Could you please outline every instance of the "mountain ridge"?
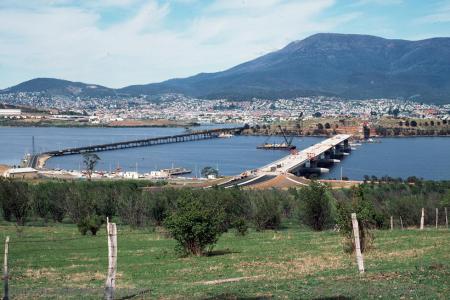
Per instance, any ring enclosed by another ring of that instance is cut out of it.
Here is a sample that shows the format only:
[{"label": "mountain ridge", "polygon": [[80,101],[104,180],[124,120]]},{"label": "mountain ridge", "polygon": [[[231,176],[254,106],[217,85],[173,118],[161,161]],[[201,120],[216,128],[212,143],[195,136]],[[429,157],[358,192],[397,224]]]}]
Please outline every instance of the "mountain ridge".
[{"label": "mountain ridge", "polygon": [[[319,33],[301,40],[292,42],[278,50],[219,72],[203,73],[184,78],[176,78],[157,83],[138,85],[132,85],[118,89],[111,89],[96,85],[106,93],[136,96],[169,93],[179,93],[198,98],[226,98],[233,99],[264,98],[291,98],[301,96],[333,96],[351,99],[396,98],[436,103],[450,103],[450,38],[438,37],[414,41],[398,39],[389,39],[368,35],[325,33]],[[75,85],[84,93],[93,92],[88,87]]]}]

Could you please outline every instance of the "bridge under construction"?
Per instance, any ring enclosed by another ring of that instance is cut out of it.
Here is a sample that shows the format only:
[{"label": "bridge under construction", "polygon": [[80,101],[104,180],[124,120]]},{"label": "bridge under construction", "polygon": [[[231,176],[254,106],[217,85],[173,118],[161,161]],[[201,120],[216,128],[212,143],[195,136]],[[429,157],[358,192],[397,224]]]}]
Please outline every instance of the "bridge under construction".
[{"label": "bridge under construction", "polygon": [[220,184],[220,186],[227,188],[235,186],[243,187],[260,185],[275,181],[281,176],[285,179],[290,181],[297,180],[299,185],[305,184],[302,180],[297,177],[293,177],[290,175],[303,176],[309,176],[313,174],[319,175],[328,172],[330,167],[336,163],[339,163],[342,157],[349,155],[351,148],[349,141],[352,135],[343,134],[339,134],[300,151],[294,150],[288,155],[278,160],[256,169],[248,171],[234,177],[227,181]]}]

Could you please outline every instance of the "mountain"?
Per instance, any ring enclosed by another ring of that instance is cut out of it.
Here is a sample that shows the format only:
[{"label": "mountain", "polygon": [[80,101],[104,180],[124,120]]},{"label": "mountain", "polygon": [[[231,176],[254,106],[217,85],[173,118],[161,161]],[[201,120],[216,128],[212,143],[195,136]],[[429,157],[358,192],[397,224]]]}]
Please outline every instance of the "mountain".
[{"label": "mountain", "polygon": [[292,42],[284,48],[221,72],[211,73],[203,73],[183,79],[174,79],[159,83],[128,86],[117,91],[121,93],[134,95],[143,94],[155,94],[171,92],[182,93],[190,96],[206,98],[232,98],[236,99],[254,97],[272,98],[317,95],[337,96],[351,99],[380,98],[399,98],[438,103],[450,103],[450,38],[435,38],[417,41],[397,40],[365,35],[324,33],[311,36],[303,40]]},{"label": "mountain", "polygon": [[49,78],[37,78],[19,84],[1,91],[3,93],[32,92],[44,92],[52,96],[67,96],[94,97],[115,96],[116,94],[115,90],[103,86],[78,82]]},{"label": "mountain", "polygon": [[397,98],[436,103],[450,103],[450,38],[437,38],[415,41],[388,39],[367,35],[322,33],[311,36],[303,40],[293,42],[279,50],[221,72],[211,73],[203,73],[190,77],[143,85],[133,85],[116,90],[101,86],[48,78],[39,78],[28,81],[0,92],[45,91],[52,95],[81,96],[112,96],[117,94],[126,95],[154,95],[166,93],[180,93],[190,96],[202,98],[212,98],[247,99],[255,97],[270,98],[323,95],[354,99],[381,98]]}]

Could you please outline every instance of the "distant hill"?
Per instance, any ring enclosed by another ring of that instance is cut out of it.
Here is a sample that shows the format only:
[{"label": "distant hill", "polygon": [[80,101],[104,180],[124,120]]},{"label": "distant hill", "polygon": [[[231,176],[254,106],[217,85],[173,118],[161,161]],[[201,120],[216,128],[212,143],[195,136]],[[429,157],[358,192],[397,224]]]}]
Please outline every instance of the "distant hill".
[{"label": "distant hill", "polygon": [[317,95],[325,95],[349,98],[400,98],[441,103],[450,103],[450,38],[436,38],[418,41],[392,40],[368,35],[336,34],[323,33],[311,36],[303,40],[292,42],[284,48],[222,72],[212,73],[202,73],[185,79],[174,79],[159,83],[129,86],[119,90],[121,93],[136,94],[147,94],[175,92],[197,97],[212,98],[222,97],[231,98],[263,97],[272,98]]},{"label": "distant hill", "polygon": [[190,77],[143,85],[134,85],[115,90],[100,86],[54,79],[42,78],[31,80],[5,90],[10,92],[23,91],[47,91],[52,94],[91,96],[122,94],[129,95],[151,95],[169,93],[181,93],[192,97],[209,98],[246,99],[255,97],[270,98],[323,95],[354,99],[379,98],[396,98],[437,103],[450,103],[450,38],[435,38],[417,41],[396,40],[364,35],[323,33],[311,36],[303,40],[293,42],[279,50],[221,72],[211,73],[203,73]]},{"label": "distant hill", "polygon": [[116,95],[115,90],[103,86],[92,84],[87,84],[79,82],[75,82],[64,80],[49,78],[37,78],[19,84],[1,91],[2,93],[33,92],[44,92],[54,96],[81,96],[95,97],[112,96]]}]

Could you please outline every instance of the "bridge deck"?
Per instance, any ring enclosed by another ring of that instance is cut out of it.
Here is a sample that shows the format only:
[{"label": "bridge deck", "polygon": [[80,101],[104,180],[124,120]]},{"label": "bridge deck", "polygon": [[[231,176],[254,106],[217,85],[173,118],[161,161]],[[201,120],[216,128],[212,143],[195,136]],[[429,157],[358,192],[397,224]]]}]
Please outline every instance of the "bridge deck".
[{"label": "bridge deck", "polygon": [[152,138],[127,141],[105,144],[94,145],[90,146],[62,149],[62,150],[53,151],[42,153],[47,155],[56,156],[78,154],[89,152],[94,152],[115,150],[129,148],[140,147],[163,144],[184,142],[189,141],[208,139],[218,137],[218,134],[224,132],[238,132],[242,130],[242,127],[235,127],[233,128],[225,128],[195,131],[187,133],[170,136],[151,137]]},{"label": "bridge deck", "polygon": [[164,136],[128,141],[119,142],[107,144],[102,144],[82,147],[68,148],[60,150],[41,153],[33,155],[28,162],[27,166],[35,168],[38,166],[40,157],[49,156],[47,157],[79,154],[94,152],[117,150],[131,148],[165,144],[209,139],[218,138],[220,133],[230,133],[239,134],[244,128],[242,127],[234,127],[230,128],[220,128],[205,130],[201,130],[170,136]]},{"label": "bridge deck", "polygon": [[278,160],[264,166],[258,169],[257,172],[269,172],[284,173],[289,172],[295,169],[301,165],[307,162],[312,157],[317,157],[330,149],[343,142],[351,137],[351,135],[345,134],[339,134],[307,148],[295,154],[291,154],[284,157]]}]

